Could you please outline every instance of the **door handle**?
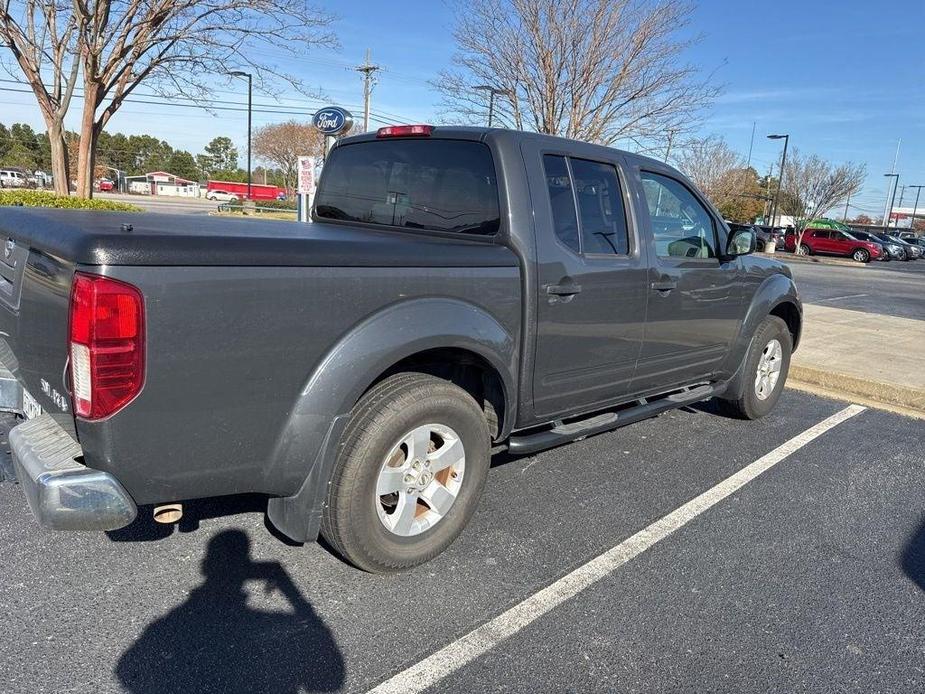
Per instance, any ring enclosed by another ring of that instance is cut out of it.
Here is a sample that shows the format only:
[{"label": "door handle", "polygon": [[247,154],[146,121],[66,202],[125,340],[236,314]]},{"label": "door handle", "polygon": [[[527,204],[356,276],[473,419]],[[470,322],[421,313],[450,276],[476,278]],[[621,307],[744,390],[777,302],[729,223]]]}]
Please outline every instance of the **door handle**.
[{"label": "door handle", "polygon": [[650,285],[650,289],[661,292],[669,292],[677,287],[677,280],[663,279],[658,281],[653,281]]},{"label": "door handle", "polygon": [[566,284],[556,285],[547,285],[546,292],[548,295],[559,296],[571,296],[581,292],[581,285],[570,283]]}]

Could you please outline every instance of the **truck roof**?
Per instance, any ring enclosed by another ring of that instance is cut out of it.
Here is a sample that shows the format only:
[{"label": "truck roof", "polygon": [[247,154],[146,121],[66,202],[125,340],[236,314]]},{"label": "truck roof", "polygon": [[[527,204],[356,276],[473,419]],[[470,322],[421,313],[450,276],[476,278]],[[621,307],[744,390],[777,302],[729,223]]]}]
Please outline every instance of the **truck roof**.
[{"label": "truck roof", "polygon": [[[495,128],[468,126],[439,126],[434,126],[432,137],[437,138],[482,141],[494,140],[515,143],[522,141],[543,141],[550,147],[567,151],[580,149],[586,154],[592,149],[598,149],[610,156],[615,152],[644,164],[648,167],[665,168],[665,164],[655,159],[620,149],[547,134],[503,128]],[[366,141],[378,140],[375,130],[369,132],[344,138],[338,141],[338,145]]]}]

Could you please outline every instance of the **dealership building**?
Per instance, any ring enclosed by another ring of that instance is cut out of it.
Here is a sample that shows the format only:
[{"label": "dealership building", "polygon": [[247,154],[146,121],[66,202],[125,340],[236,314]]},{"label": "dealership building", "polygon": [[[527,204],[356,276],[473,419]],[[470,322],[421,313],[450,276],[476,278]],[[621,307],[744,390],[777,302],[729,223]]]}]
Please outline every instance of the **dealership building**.
[{"label": "dealership building", "polygon": [[129,193],[148,195],[157,195],[187,197],[200,197],[200,184],[195,181],[191,181],[172,174],[168,172],[157,171],[142,175],[126,177]]}]

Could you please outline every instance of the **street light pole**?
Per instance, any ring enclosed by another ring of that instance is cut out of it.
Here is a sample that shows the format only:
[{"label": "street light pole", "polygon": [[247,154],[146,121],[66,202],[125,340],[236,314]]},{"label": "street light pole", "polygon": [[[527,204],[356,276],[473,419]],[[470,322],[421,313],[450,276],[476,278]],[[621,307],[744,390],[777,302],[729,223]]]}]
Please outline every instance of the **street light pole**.
[{"label": "street light pole", "polygon": [[478,85],[473,88],[480,91],[487,91],[489,94],[488,128],[492,127],[493,123],[494,100],[496,95],[508,95],[511,93],[507,90],[501,89],[488,85]]},{"label": "street light pole", "polygon": [[890,225],[895,198],[896,188],[898,187],[899,173],[889,173],[883,175],[886,177],[895,179],[892,182],[891,191],[887,198],[888,202],[885,212],[883,223],[884,228],[889,229]]},{"label": "street light pole", "polygon": [[768,139],[775,140],[784,139],[785,142],[782,155],[778,187],[774,202],[772,206],[771,221],[771,227],[775,226],[774,221],[778,214],[779,210],[779,203],[785,172],[786,159],[789,142],[789,134],[772,134],[767,136]]},{"label": "street light pole", "polygon": [[910,224],[910,230],[914,232],[915,230],[915,222],[921,189],[925,186],[921,185],[911,185],[907,187],[916,189],[916,195],[913,213],[912,218]]},{"label": "street light pole", "polygon": [[248,82],[248,90],[247,129],[248,133],[247,160],[247,199],[252,200],[252,97],[252,74],[241,71],[230,71],[228,75],[239,77],[246,77]]}]

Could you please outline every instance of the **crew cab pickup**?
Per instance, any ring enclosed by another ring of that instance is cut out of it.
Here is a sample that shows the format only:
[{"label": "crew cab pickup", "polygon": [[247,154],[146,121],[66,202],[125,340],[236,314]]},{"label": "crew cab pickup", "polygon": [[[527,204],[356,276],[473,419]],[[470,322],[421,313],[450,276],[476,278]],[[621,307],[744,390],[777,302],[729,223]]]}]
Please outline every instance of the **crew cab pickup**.
[{"label": "crew cab pickup", "polygon": [[609,148],[536,134],[497,129],[396,126],[338,141],[325,165],[308,224],[175,216],[9,208],[0,211],[0,349],[2,406],[25,416],[9,435],[14,465],[33,514],[46,527],[73,530],[109,530],[132,523],[143,504],[147,513],[196,498],[243,493],[266,494],[270,522],[295,541],[313,541],[321,534],[345,559],[370,572],[390,572],[422,563],[447,548],[470,519],[487,478],[492,451],[531,454],[713,397],[738,417],[759,418],[776,405],[801,331],[801,303],[787,267],[756,254],[753,229],[730,232],[717,211],[682,174],[660,162]]}]

